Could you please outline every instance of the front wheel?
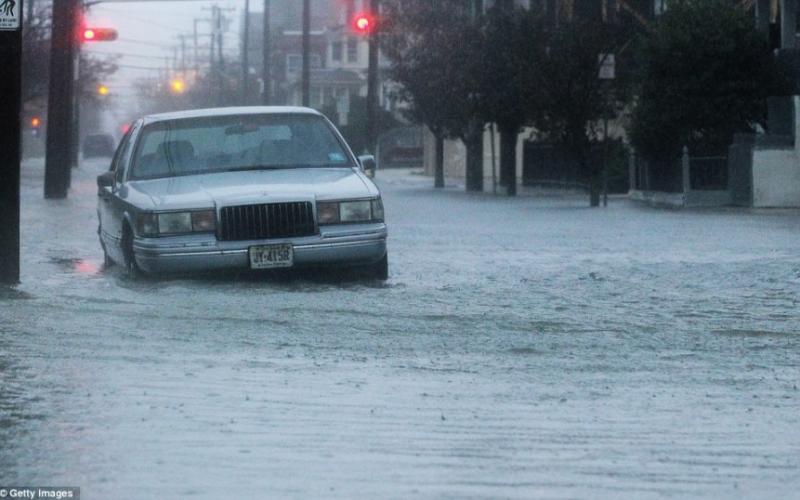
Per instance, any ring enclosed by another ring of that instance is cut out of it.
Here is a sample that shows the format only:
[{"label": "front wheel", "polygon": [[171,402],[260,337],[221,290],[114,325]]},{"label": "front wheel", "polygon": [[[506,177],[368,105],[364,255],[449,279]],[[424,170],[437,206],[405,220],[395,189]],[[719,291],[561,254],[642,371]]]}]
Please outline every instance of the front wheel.
[{"label": "front wheel", "polygon": [[123,231],[122,246],[124,261],[124,267],[129,276],[133,278],[141,277],[143,273],[136,262],[133,247],[133,231],[126,225]]},{"label": "front wheel", "polygon": [[388,269],[388,253],[383,256],[381,260],[370,266],[370,277],[378,280],[383,281],[387,280],[389,276]]}]

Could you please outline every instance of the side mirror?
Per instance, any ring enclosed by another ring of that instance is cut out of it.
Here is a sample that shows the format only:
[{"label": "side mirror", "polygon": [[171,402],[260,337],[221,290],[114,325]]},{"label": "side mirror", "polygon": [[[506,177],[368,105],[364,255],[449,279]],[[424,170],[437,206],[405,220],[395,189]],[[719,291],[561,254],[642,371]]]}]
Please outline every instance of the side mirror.
[{"label": "side mirror", "polygon": [[363,155],[358,157],[358,159],[362,169],[369,178],[374,178],[377,167],[377,163],[375,157],[372,155]]},{"label": "side mirror", "polygon": [[98,189],[102,190],[104,188],[110,188],[114,186],[115,180],[115,173],[112,171],[107,171],[97,176],[97,183]]}]

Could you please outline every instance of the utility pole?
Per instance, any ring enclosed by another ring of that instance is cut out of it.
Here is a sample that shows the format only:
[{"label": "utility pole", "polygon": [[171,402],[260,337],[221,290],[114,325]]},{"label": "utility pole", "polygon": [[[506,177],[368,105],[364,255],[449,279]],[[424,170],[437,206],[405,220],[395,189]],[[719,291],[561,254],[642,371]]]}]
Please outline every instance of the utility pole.
[{"label": "utility pole", "polygon": [[217,39],[218,59],[221,81],[224,74],[225,68],[224,56],[223,51],[224,35],[223,31],[224,21],[224,16],[220,8],[217,8]]},{"label": "utility pole", "polygon": [[181,43],[180,48],[181,56],[180,61],[180,65],[182,76],[184,79],[187,70],[186,57],[186,35],[180,34],[182,35],[178,35]]},{"label": "utility pole", "polygon": [[264,0],[263,25],[263,38],[262,42],[263,48],[262,75],[263,86],[262,101],[264,105],[271,105],[271,42],[270,11],[271,9],[270,0]]},{"label": "utility pole", "polygon": [[193,40],[194,54],[193,63],[196,76],[199,74],[199,54],[198,33],[197,24],[200,20],[195,18],[193,22]]},{"label": "utility pole", "polygon": [[241,59],[242,63],[242,80],[241,84],[242,96],[242,105],[248,105],[248,91],[249,69],[249,35],[250,13],[250,0],[245,0],[244,13],[243,42],[242,40],[242,55]]},{"label": "utility pole", "polygon": [[370,8],[369,16],[375,24],[371,29],[368,35],[368,46],[369,50],[368,57],[367,116],[367,143],[370,153],[374,154],[376,150],[376,142],[378,134],[377,112],[378,108],[378,74],[379,52],[379,35],[381,24],[379,17],[379,0],[370,0]]},{"label": "utility pole", "polygon": [[70,184],[70,168],[71,158],[70,154],[71,132],[73,120],[72,106],[73,101],[74,57],[77,40],[76,25],[77,27],[78,0],[53,0],[50,71],[49,85],[44,194],[46,198],[65,198]]},{"label": "utility pole", "polygon": [[215,29],[217,32],[218,69],[217,67],[219,85],[218,104],[223,106],[227,101],[226,91],[227,92],[225,77],[225,63],[223,46],[224,44],[224,34],[227,30],[228,25],[228,21],[224,14],[224,10],[228,12],[235,10],[233,7],[223,9],[215,5],[216,19]]},{"label": "utility pole", "polygon": [[[225,23],[223,16],[222,9],[216,5],[212,5],[210,9],[212,13],[209,58],[211,66],[210,70],[210,74],[215,76],[217,84],[216,103],[219,107],[225,103],[225,93],[223,45],[223,34]],[[214,54],[216,49],[217,54],[216,61]],[[227,12],[234,8],[226,8]],[[212,94],[214,90],[210,90]]]},{"label": "utility pole", "polygon": [[303,0],[302,25],[302,105],[307,107],[310,106],[310,18],[310,0]]},{"label": "utility pole", "polygon": [[76,43],[74,58],[74,79],[72,87],[74,95],[72,132],[70,144],[70,157],[71,167],[75,168],[79,166],[80,146],[80,121],[83,86],[81,74],[81,50],[80,45]]},{"label": "utility pole", "polygon": [[0,176],[3,180],[0,184],[0,284],[12,285],[19,282],[20,272],[20,167],[21,158],[20,137],[22,33],[22,0],[18,0],[16,10],[11,12],[11,16],[3,17],[0,26],[0,67],[4,68],[4,77],[0,79],[0,137],[4,138],[3,145],[0,149]]}]

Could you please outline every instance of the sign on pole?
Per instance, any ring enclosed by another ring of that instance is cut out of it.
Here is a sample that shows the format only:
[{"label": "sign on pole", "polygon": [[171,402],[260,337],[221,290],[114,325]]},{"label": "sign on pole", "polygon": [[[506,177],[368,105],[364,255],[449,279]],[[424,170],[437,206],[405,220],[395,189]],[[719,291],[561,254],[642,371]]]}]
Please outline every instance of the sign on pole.
[{"label": "sign on pole", "polygon": [[20,29],[21,9],[21,2],[16,0],[0,0],[0,31],[15,31]]},{"label": "sign on pole", "polygon": [[21,148],[20,139],[21,125],[20,121],[21,101],[21,22],[22,0],[0,0],[0,65],[3,69],[3,75],[0,79],[0,136],[2,143],[0,150],[0,215],[0,284],[14,284],[19,281],[20,271],[20,173]]},{"label": "sign on pole", "polygon": [[616,76],[616,72],[615,55],[611,53],[606,54],[598,54],[598,61],[599,67],[598,78],[601,80],[614,80]]}]

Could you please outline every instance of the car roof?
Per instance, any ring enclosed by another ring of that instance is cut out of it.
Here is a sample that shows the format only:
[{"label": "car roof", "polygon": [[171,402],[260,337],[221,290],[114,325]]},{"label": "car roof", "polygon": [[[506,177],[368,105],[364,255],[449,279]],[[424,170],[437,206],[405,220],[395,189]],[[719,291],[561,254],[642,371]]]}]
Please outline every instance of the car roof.
[{"label": "car roof", "polygon": [[305,114],[309,115],[322,116],[319,112],[311,108],[295,106],[248,106],[244,107],[228,107],[197,109],[148,115],[143,118],[145,124],[171,120],[224,116],[247,115],[280,114]]}]

